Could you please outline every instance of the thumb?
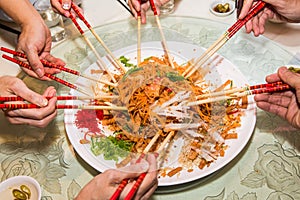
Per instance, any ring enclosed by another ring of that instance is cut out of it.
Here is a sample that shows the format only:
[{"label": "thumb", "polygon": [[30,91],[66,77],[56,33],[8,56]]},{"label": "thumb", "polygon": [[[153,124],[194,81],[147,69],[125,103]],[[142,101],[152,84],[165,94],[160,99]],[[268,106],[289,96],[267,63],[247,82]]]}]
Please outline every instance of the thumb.
[{"label": "thumb", "polygon": [[21,81],[17,84],[15,85],[17,86],[12,88],[13,92],[14,93],[18,96],[22,97],[24,99],[29,102],[37,105],[41,107],[47,106],[48,102],[48,100],[41,95],[31,90]]},{"label": "thumb", "polygon": [[300,74],[299,74],[292,72],[285,67],[280,67],[278,70],[278,74],[281,80],[289,85],[293,88],[298,89],[300,89]]},{"label": "thumb", "polygon": [[117,176],[120,182],[124,179],[130,179],[138,177],[141,173],[147,172],[147,171],[149,168],[149,163],[147,161],[143,160],[139,163],[123,167],[118,169],[116,173]]}]

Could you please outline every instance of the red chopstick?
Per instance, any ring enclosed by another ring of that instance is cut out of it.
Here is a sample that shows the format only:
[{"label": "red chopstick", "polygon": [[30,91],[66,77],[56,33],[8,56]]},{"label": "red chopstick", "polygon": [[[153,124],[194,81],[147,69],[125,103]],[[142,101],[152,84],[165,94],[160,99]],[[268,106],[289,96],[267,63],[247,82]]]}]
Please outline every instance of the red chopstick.
[{"label": "red chopstick", "polygon": [[[70,83],[55,76],[47,73],[46,73],[43,75],[55,81],[68,87],[76,90],[88,96],[90,96],[89,94],[82,90],[78,87],[75,85]],[[10,61],[15,63],[24,68],[31,70],[33,70],[31,66],[26,63],[23,62],[14,58],[8,56],[4,54],[3,53],[2,57]]]},{"label": "red chopstick", "polygon": [[[110,61],[115,61],[113,62],[114,66],[118,69],[120,69],[124,72],[126,72],[127,71],[117,58],[116,58],[106,45],[103,40],[99,37],[90,24],[86,19],[81,13],[78,6],[75,3],[71,2],[71,7],[77,15],[82,22],[86,25],[89,30],[94,36],[97,40],[102,46],[111,58]],[[70,18],[82,36],[84,36],[84,32],[76,20],[75,16],[71,13],[70,16]],[[62,3],[62,0],[60,0],[60,3]],[[94,48],[90,46],[92,49]],[[87,40],[86,37],[85,39]],[[87,42],[89,43],[88,40]],[[91,45],[93,44],[88,44]]]},{"label": "red chopstick", "polygon": [[[0,109],[28,109],[41,108],[41,107],[35,104],[0,104]],[[57,106],[56,104],[56,109],[79,109],[82,107],[78,105],[70,105],[58,104]]]},{"label": "red chopstick", "polygon": [[245,25],[246,21],[247,22],[259,12],[264,8],[265,8],[266,4],[265,2],[261,1],[257,1],[257,3],[252,6],[245,18],[237,20],[237,22],[232,25],[227,31],[228,34],[227,37],[230,38],[241,28]]},{"label": "red chopstick", "polygon": [[[17,96],[0,96],[0,102],[15,101],[24,101],[24,98]],[[78,96],[54,96],[58,99],[56,100],[82,100],[82,97]],[[49,100],[50,99],[54,97],[52,97],[44,97]]]},{"label": "red chopstick", "polygon": [[[52,68],[55,68],[77,76],[80,76],[84,78],[88,79],[92,81],[109,85],[113,87],[117,87],[116,86],[115,84],[108,81],[97,79],[93,77],[86,75],[83,74],[78,71],[69,68],[63,67],[65,66],[55,64],[47,61],[45,60],[40,60],[44,66]],[[15,51],[4,47],[1,47],[0,50],[13,55],[16,56],[27,59],[27,57],[24,53],[18,52]]]},{"label": "red chopstick", "polygon": [[[115,192],[111,197],[110,200],[117,200],[119,197],[121,193],[127,184],[128,183],[128,179],[124,179],[119,185]],[[140,163],[141,161],[145,156],[145,155],[146,154],[142,153],[137,160],[136,163]],[[147,173],[142,173],[136,181],[136,182],[133,187],[135,187],[136,184],[139,179],[139,183],[140,181],[140,176],[142,176],[142,174],[146,174]],[[130,191],[126,197],[127,199],[127,196],[131,193],[133,192]],[[138,184],[137,187],[139,186]]]},{"label": "red chopstick", "polygon": [[[49,62],[45,60],[40,60],[42,63],[44,65],[51,68],[55,68],[72,74],[80,76],[80,72],[67,68],[61,65],[59,65]],[[27,59],[27,57],[24,53],[18,52],[15,51],[4,47],[1,47],[0,50],[11,54],[15,56],[16,56]]]}]

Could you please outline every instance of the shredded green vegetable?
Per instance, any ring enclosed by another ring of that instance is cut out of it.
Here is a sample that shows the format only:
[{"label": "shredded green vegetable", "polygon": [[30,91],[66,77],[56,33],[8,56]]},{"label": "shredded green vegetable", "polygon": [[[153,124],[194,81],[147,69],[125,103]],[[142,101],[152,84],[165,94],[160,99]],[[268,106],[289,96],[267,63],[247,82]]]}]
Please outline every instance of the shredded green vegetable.
[{"label": "shredded green vegetable", "polygon": [[126,141],[120,140],[113,136],[110,136],[106,137],[92,137],[91,140],[91,150],[95,156],[97,156],[102,154],[105,160],[113,160],[117,162],[118,162],[119,158],[123,158],[127,156],[129,153],[133,145],[133,143]]},{"label": "shredded green vegetable", "polygon": [[174,82],[178,81],[182,81],[186,79],[185,78],[179,74],[175,72],[167,72],[166,75],[170,80]]},{"label": "shredded green vegetable", "polygon": [[130,59],[125,57],[126,56],[121,56],[119,59],[121,63],[122,63],[126,66],[124,67],[134,67],[134,64],[130,63],[129,62]]}]

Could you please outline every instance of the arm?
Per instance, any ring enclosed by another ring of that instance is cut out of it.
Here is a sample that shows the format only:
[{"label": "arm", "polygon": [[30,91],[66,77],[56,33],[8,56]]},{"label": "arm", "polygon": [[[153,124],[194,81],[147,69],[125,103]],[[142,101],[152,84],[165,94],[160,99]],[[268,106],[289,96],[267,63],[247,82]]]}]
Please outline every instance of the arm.
[{"label": "arm", "polygon": [[257,102],[257,106],[262,109],[269,112],[273,113],[285,119],[293,126],[300,129],[300,74],[291,72],[286,67],[282,67],[278,69],[278,73],[267,76],[266,79],[267,82],[271,82],[282,81],[290,85],[293,89],[293,90],[281,92],[270,94],[260,94],[255,96],[255,101]]},{"label": "arm", "polygon": [[[15,77],[9,76],[2,76],[0,79],[0,96],[19,96],[28,101],[42,107],[37,109],[23,109],[3,110],[9,122],[13,124],[26,124],[38,127],[44,127],[50,123],[55,117],[57,113],[55,108],[56,102],[55,94],[56,92],[54,88],[50,87],[44,92],[43,96],[36,93],[31,90],[19,79]],[[48,101],[45,96],[53,97]],[[25,103],[23,102],[13,102],[16,103]]]},{"label": "arm", "polygon": [[52,74],[60,72],[56,69],[44,68],[39,59],[44,59],[51,62],[58,64],[64,65],[64,62],[59,59],[55,58],[50,54],[51,46],[51,35],[49,30],[39,14],[28,0],[0,0],[0,8],[16,22],[21,28],[21,33],[19,37],[17,46],[16,51],[18,51],[26,54],[28,58],[30,64],[35,71],[25,70],[29,75],[36,77],[42,78],[45,72]]}]

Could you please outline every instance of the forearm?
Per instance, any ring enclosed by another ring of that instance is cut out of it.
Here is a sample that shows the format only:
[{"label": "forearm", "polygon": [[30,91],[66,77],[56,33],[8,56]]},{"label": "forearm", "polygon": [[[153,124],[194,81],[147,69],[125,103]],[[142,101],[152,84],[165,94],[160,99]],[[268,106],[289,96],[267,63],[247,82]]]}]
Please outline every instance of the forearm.
[{"label": "forearm", "polygon": [[35,9],[29,0],[0,0],[0,8],[9,16],[13,19],[15,23],[19,24],[22,28],[25,26],[32,24],[39,23],[43,23],[43,21],[39,14]]}]

